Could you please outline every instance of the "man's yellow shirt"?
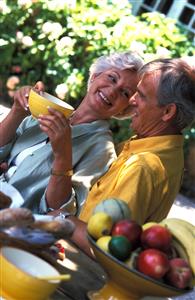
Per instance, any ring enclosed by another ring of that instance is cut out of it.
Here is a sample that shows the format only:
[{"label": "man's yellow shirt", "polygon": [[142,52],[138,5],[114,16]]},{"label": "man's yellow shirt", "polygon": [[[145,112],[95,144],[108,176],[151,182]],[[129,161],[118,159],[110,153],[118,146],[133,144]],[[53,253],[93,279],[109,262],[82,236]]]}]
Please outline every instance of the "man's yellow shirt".
[{"label": "man's yellow shirt", "polygon": [[128,204],[132,213],[132,218],[141,224],[151,221],[159,222],[166,217],[180,188],[184,169],[183,146],[183,135],[170,135],[164,136],[151,137],[140,139],[130,139],[125,143],[122,151],[116,160],[111,166],[109,170],[94,184],[86,200],[79,217],[83,221],[87,222],[92,213],[95,206],[100,202],[105,199],[114,197],[126,201]]}]

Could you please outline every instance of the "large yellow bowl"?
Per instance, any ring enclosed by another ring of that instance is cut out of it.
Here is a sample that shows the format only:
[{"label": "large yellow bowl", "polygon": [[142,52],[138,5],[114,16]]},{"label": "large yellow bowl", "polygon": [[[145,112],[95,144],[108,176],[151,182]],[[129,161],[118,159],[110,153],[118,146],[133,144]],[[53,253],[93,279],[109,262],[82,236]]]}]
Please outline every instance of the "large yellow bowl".
[{"label": "large yellow bowl", "polygon": [[44,300],[48,299],[48,296],[53,293],[58,286],[61,281],[48,281],[36,278],[39,276],[50,276],[59,275],[59,272],[52,266],[48,263],[42,259],[26,251],[12,247],[6,247],[8,246],[0,248],[0,299],[1,296],[7,300]]},{"label": "large yellow bowl", "polygon": [[48,109],[48,107],[51,107],[63,113],[67,118],[71,115],[74,110],[74,109],[72,106],[65,102],[45,92],[41,92],[43,93],[40,95],[38,93],[31,89],[29,96],[29,103],[28,101],[30,111],[33,117],[38,118],[38,117],[40,114],[47,115],[49,114]]},{"label": "large yellow bowl", "polygon": [[101,290],[88,292],[88,296],[90,300],[107,300],[111,299],[118,300],[136,300],[142,297],[147,296],[168,297],[177,296],[187,292],[186,290],[182,290],[175,288],[163,283],[153,279],[141,273],[134,269],[131,269],[125,265],[125,263],[121,262],[115,258],[111,255],[101,250],[97,245],[95,241],[92,237],[88,235],[88,239],[92,249],[98,261],[102,267],[106,272],[108,276],[108,279],[105,285]]}]

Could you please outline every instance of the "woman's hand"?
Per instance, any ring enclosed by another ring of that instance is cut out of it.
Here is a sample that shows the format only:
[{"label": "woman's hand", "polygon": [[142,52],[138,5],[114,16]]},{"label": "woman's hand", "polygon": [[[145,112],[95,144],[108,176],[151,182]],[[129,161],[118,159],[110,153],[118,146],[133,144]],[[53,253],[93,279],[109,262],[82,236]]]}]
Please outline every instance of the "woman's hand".
[{"label": "woman's hand", "polygon": [[28,103],[28,99],[30,91],[32,87],[30,86],[24,86],[16,91],[14,95],[14,108],[19,112],[24,113],[22,114],[27,115],[29,114]]},{"label": "woman's hand", "polygon": [[[18,127],[26,116],[30,114],[28,107],[28,100],[30,89],[33,87],[29,86],[24,86],[15,92],[14,99],[14,103],[9,113],[8,114],[1,123],[0,130],[0,147],[5,145],[8,143],[15,137],[16,131]],[[33,88],[34,89],[38,92],[40,92],[44,90],[44,84],[41,82],[37,82]]]},{"label": "woman's hand", "polygon": [[38,119],[40,123],[40,127],[44,133],[45,132],[48,136],[53,150],[54,158],[57,159],[67,160],[69,155],[71,155],[71,131],[68,120],[65,117],[61,112],[59,112],[52,108],[48,108],[48,110],[50,114],[48,115],[40,115]]},{"label": "woman's hand", "polygon": [[35,85],[34,87],[29,86],[25,86],[17,90],[14,95],[14,108],[19,112],[23,113],[25,116],[29,114],[29,109],[28,100],[30,91],[32,88],[39,93],[42,93],[40,92],[44,91],[44,84],[40,81],[38,81]]}]

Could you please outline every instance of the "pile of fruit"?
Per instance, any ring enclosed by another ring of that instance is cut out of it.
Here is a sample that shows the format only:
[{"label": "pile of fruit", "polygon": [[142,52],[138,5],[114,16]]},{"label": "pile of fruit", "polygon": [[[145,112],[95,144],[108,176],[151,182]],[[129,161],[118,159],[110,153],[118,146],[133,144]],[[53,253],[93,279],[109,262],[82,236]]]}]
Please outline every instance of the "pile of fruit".
[{"label": "pile of fruit", "polygon": [[98,246],[103,250],[122,262],[131,269],[132,268],[152,278],[160,281],[177,288],[184,289],[192,288],[194,284],[195,272],[195,226],[188,222],[177,218],[164,219],[161,223],[151,222],[145,224],[141,226],[131,218],[131,213],[128,206],[124,201],[117,199],[106,199],[97,205],[88,223],[87,227],[89,235],[95,239]]}]

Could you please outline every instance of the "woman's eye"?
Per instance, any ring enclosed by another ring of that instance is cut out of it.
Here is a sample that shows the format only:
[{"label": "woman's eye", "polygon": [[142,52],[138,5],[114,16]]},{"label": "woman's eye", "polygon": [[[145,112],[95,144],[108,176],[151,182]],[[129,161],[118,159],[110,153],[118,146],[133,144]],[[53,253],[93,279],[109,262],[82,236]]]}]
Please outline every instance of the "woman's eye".
[{"label": "woman's eye", "polygon": [[116,77],[110,74],[108,76],[111,81],[115,83],[116,83],[117,80]]}]

